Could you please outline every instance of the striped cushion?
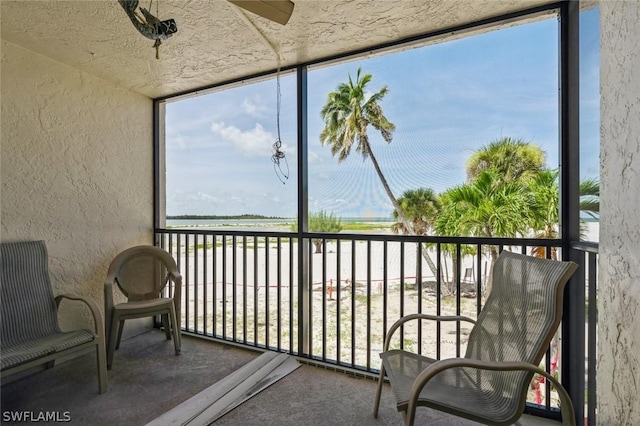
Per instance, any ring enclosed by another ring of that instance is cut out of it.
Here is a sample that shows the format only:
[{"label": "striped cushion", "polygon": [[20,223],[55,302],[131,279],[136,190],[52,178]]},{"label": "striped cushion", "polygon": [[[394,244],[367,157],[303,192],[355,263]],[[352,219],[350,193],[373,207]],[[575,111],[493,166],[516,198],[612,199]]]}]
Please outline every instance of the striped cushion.
[{"label": "striped cushion", "polygon": [[39,358],[77,346],[84,343],[91,342],[94,338],[94,334],[89,330],[78,330],[70,332],[62,333],[50,336],[29,342],[7,347],[3,345],[1,353],[1,369],[4,370]]}]

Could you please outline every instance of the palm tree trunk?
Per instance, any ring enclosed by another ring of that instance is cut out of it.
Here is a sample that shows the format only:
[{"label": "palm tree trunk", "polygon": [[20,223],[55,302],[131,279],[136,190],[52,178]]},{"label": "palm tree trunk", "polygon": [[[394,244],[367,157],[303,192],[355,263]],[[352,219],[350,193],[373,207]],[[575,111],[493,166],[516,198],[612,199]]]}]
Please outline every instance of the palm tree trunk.
[{"label": "palm tree trunk", "polygon": [[[368,149],[369,157],[373,164],[377,174],[394,208],[398,215],[399,220],[405,227],[411,235],[417,235],[414,230],[409,221],[408,221],[397,200],[393,194],[389,186],[371,149],[369,144]],[[431,271],[434,277],[437,277],[437,268],[427,251],[426,245],[423,245],[422,255]]]},{"label": "palm tree trunk", "polygon": [[[450,281],[452,289],[456,289],[457,287],[458,272],[458,267],[457,256],[452,256],[452,280]],[[452,290],[452,294],[454,294],[457,292],[454,290]]]}]

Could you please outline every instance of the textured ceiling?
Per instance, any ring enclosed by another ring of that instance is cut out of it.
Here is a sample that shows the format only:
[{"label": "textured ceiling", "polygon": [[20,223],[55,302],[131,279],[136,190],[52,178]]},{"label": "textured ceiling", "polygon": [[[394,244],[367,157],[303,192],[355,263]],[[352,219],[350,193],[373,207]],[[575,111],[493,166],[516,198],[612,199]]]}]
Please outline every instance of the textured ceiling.
[{"label": "textured ceiling", "polygon": [[[175,18],[179,31],[160,46],[160,59],[156,60],[152,42],[137,32],[117,0],[49,1],[0,0],[1,39],[39,53],[149,97],[158,98],[276,69],[276,55],[243,18],[242,13],[281,55],[283,67],[349,52],[440,29],[444,29],[548,3],[548,0],[296,0],[293,15],[285,27],[247,12],[241,12],[225,0],[154,0],[151,10],[161,19]],[[142,0],[140,5],[148,8],[149,2]]]}]

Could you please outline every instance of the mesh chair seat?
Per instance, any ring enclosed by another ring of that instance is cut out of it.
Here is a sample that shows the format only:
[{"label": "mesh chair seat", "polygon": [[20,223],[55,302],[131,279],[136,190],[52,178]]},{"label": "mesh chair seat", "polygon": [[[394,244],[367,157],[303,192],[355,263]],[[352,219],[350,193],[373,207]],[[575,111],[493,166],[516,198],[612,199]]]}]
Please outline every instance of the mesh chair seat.
[{"label": "mesh chair seat", "polygon": [[[499,377],[496,372],[480,371],[470,368],[461,367],[446,370],[438,374],[424,386],[418,398],[417,405],[425,406],[453,414],[465,413],[469,417],[487,417],[499,422],[504,422],[511,418],[518,407],[518,399],[510,395],[495,391],[495,385],[491,383],[492,379],[506,378],[507,373],[503,372]],[[391,384],[396,401],[398,411],[406,411],[409,400],[409,393],[418,375],[437,360],[401,350],[391,350],[380,355]]]}]

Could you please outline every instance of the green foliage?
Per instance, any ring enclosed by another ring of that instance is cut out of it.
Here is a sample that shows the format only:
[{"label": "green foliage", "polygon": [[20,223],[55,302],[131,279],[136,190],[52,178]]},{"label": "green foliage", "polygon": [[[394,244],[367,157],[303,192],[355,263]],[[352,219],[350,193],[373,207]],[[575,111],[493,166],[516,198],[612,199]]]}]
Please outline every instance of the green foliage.
[{"label": "green foliage", "polygon": [[[430,188],[418,188],[411,190],[406,190],[398,200],[399,205],[412,226],[414,232],[418,235],[426,235],[431,229],[441,209],[441,204],[439,196]],[[399,219],[398,211],[393,211],[393,217],[396,222],[392,228],[393,232],[400,233],[409,234],[410,232]]]},{"label": "green foliage", "polygon": [[338,233],[342,230],[342,226],[341,219],[336,217],[333,213],[328,213],[322,209],[320,212],[314,213],[309,216],[309,229],[311,232]]},{"label": "green foliage", "polygon": [[480,173],[472,183],[461,185],[447,191],[443,196],[445,215],[440,216],[436,222],[436,229],[440,230],[457,231],[457,235],[464,235],[486,237],[512,237],[526,234],[529,227],[529,200],[522,184],[518,181],[507,181],[500,178],[497,171],[493,169],[488,169]]},{"label": "green foliage", "polygon": [[[558,237],[559,209],[558,169],[546,169],[544,164],[545,154],[538,146],[532,143],[526,143],[519,139],[503,138],[488,145],[475,152],[466,163],[468,179],[467,183],[448,190],[440,196],[442,206],[433,226],[436,234],[444,236],[469,236],[508,237],[527,236],[531,231],[536,238],[552,239]],[[580,183],[580,210],[594,218],[599,216],[599,185],[596,179],[588,179]],[[542,256],[546,256],[545,247],[535,247],[532,254]],[[445,251],[450,251],[450,247],[443,247]]]},{"label": "green foliage", "polygon": [[[308,228],[309,232],[328,233],[338,233],[342,231],[343,227],[341,219],[336,217],[333,213],[328,213],[321,209],[319,212],[309,214],[308,221]],[[312,241],[315,247],[315,253],[322,253],[322,239],[313,239]],[[297,232],[298,228],[298,224],[297,220],[291,225],[292,232]]]},{"label": "green foliage", "polygon": [[595,179],[586,179],[580,183],[580,210],[595,219],[599,219],[599,182]]},{"label": "green foliage", "polygon": [[530,225],[538,238],[557,238],[556,226],[559,219],[559,199],[558,170],[544,170],[539,172],[531,182],[527,189],[530,191]]},{"label": "green foliage", "polygon": [[369,124],[380,132],[387,143],[391,142],[395,125],[386,118],[379,103],[389,91],[385,85],[379,91],[369,95],[366,89],[372,78],[371,74],[360,75],[362,70],[358,67],[355,83],[349,74],[348,83],[340,83],[335,90],[328,94],[326,103],[321,110],[321,115],[326,125],[320,133],[320,141],[322,145],[330,145],[332,154],[338,157],[339,162],[344,161],[349,155],[354,144],[356,145],[356,151],[366,158],[372,156],[367,131]]},{"label": "green foliage", "polygon": [[537,173],[543,169],[545,165],[545,153],[540,147],[533,143],[525,142],[521,139],[513,139],[509,137],[505,137],[489,144],[478,150],[468,159],[466,164],[468,181],[474,181],[484,171],[491,169],[495,170],[500,178],[508,182],[512,182],[518,180],[527,180],[535,177]]},{"label": "green foliage", "polygon": [[[336,217],[333,213],[328,213],[323,210],[318,211],[320,212],[310,213],[308,219],[308,227],[309,232],[330,233],[338,233],[344,229],[340,218]],[[297,220],[291,225],[291,231],[297,232],[298,228],[298,224]]]}]

